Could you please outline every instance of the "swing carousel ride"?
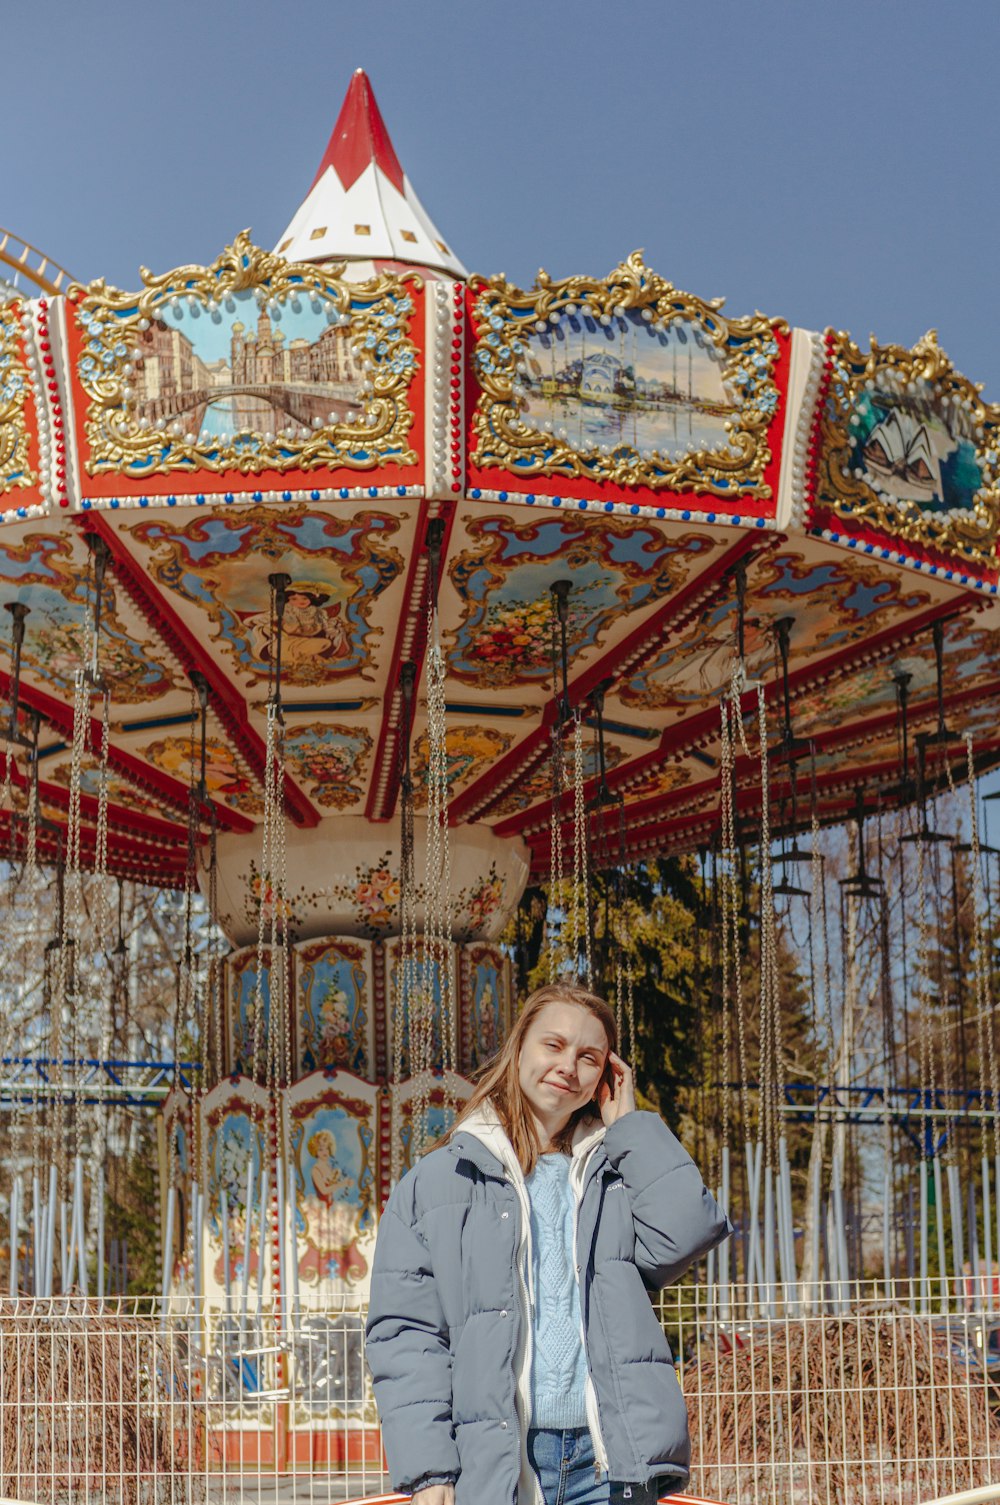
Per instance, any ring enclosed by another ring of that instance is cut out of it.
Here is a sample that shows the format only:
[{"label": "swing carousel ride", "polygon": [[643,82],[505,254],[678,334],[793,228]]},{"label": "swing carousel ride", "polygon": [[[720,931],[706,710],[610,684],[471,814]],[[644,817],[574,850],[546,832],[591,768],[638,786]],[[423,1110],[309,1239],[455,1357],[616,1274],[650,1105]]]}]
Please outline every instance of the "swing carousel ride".
[{"label": "swing carousel ride", "polygon": [[[954,368],[931,331],[911,349],[804,330],[676,289],[634,252],[607,276],[539,277],[532,289],[468,273],[414,195],[362,72],[356,73],[308,196],[271,252],[241,232],[211,265],[142,273],[137,292],[95,283],[10,288],[0,311],[0,586],[7,622],[0,678],[8,703],[0,832],[14,885],[36,894],[58,873],[60,909],[45,956],[50,1033],[48,1090],[22,1050],[3,1096],[22,1137],[11,1152],[10,1291],[43,1294],[106,1279],[102,1224],[83,1207],[99,1176],[72,1147],[72,1126],[109,1039],[101,998],[83,996],[73,950],[86,872],[107,926],[116,882],[162,885],[184,895],[188,927],[177,1030],[200,1058],[161,1106],[163,1299],[197,1298],[210,1321],[263,1301],[293,1323],[335,1290],[364,1291],[378,1213],[391,1184],[440,1130],[510,1021],[516,990],[500,935],[529,884],[549,886],[548,928],[592,976],[591,878],[661,855],[700,850],[711,871],[713,957],[700,1003],[714,1124],[710,1173],[740,1230],[709,1270],[722,1311],[737,1278],[773,1304],[812,1278],[828,1301],[872,1260],[851,1210],[852,1135],[882,1125],[886,1189],[879,1273],[914,1276],[925,1311],[932,1276],[971,1275],[993,1310],[1000,1207],[990,946],[994,855],[981,837],[975,781],[1000,761],[1000,613],[997,608],[1000,413]],[[790,916],[809,932],[817,1064],[810,1085],[791,1082],[783,1044],[777,937]],[[966,996],[930,999],[929,957],[969,894],[974,915]],[[875,1077],[857,1081],[849,1001],[866,995],[885,1029]],[[807,1123],[814,1138],[804,1195],[790,1173],[787,1125]],[[822,833],[848,823],[856,834],[840,888],[822,851]],[[191,943],[198,886],[219,929],[220,944]],[[634,1039],[629,976],[600,977]],[[759,954],[759,986],[747,996],[744,961],[748,946]],[[625,903],[610,925],[624,950]],[[902,955],[911,991],[896,999]]]}]

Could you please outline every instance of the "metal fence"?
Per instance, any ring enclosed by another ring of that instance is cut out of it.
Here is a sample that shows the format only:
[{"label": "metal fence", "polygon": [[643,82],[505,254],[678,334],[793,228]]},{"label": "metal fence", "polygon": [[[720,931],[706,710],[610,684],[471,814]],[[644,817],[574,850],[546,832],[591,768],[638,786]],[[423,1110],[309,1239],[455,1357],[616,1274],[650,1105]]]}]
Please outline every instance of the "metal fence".
[{"label": "metal fence", "polygon": [[[162,1502],[330,1502],[378,1495],[387,1489],[378,1421],[363,1356],[364,1306],[348,1295],[315,1311],[233,1309],[61,1298],[0,1303],[0,1498],[24,1501],[158,1505]],[[1000,1305],[960,1284],[936,1291],[935,1310],[922,1312],[912,1290],[880,1283],[811,1291],[799,1286],[788,1300],[776,1289],[684,1285],[656,1299],[691,1415],[693,1462],[689,1494],[732,1505],[779,1501],[803,1505],[916,1505],[942,1495],[1000,1481]]]}]

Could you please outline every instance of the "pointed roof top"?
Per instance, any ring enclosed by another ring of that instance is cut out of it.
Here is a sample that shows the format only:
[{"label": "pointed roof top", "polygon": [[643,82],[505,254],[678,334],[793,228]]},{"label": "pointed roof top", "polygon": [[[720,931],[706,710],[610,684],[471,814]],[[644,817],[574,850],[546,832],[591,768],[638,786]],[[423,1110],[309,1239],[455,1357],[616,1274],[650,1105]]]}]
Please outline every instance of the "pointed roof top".
[{"label": "pointed roof top", "polygon": [[366,261],[391,260],[414,264],[464,279],[467,273],[424,210],[400,164],[365,71],[358,69],[355,73],[308,195],[275,248],[288,259],[324,262],[329,260]]},{"label": "pointed roof top", "polygon": [[339,115],[333,129],[327,147],[312,184],[314,189],[328,167],[335,170],[345,191],[351,188],[372,160],[400,193],[404,193],[404,174],[364,69],[358,68],[353,75]]}]

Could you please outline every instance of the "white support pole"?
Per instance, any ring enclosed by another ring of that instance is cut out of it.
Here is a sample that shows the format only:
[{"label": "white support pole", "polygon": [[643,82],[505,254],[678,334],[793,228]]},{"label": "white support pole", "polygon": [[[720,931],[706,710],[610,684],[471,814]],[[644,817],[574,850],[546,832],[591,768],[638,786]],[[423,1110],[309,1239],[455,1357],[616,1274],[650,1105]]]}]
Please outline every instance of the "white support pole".
[{"label": "white support pole", "polygon": [[197,1180],[192,1185],[192,1276],[196,1318],[200,1318],[203,1305],[202,1240],[203,1198]]},{"label": "white support pole", "polygon": [[74,1211],[78,1264],[78,1281],[81,1293],[86,1298],[88,1294],[88,1279],[85,1225],[83,1169],[82,1156],[77,1156],[75,1160],[74,1175]]},{"label": "white support pole", "polygon": [[930,1301],[928,1247],[929,1241],[929,1207],[928,1200],[929,1192],[927,1159],[922,1156],[919,1163],[920,1177],[920,1241],[919,1264],[920,1314],[925,1317],[929,1313]]},{"label": "white support pole", "polygon": [[[1000,1154],[996,1154],[994,1168],[994,1188],[993,1197],[995,1220],[994,1226],[996,1235],[995,1246],[997,1266],[1000,1270]],[[992,1270],[990,1278],[992,1290]]]},{"label": "white support pole", "polygon": [[804,1290],[804,1299],[811,1310],[822,1310],[821,1227],[821,1188],[822,1156],[816,1153],[812,1158],[810,1170],[810,1203],[811,1207],[810,1228],[810,1268],[814,1285],[813,1297],[809,1295],[808,1290]]},{"label": "white support pole", "polygon": [[9,1293],[11,1297],[16,1297],[18,1293],[19,1279],[18,1234],[21,1216],[20,1206],[22,1190],[21,1178],[19,1174],[14,1180],[12,1185],[9,1206],[9,1246],[10,1250]]},{"label": "white support pole", "polygon": [[287,1341],[289,1330],[288,1310],[289,1306],[289,1296],[287,1272],[287,1256],[285,1216],[284,1166],[279,1155],[275,1163],[277,1214],[278,1225],[277,1230],[278,1275],[280,1287],[281,1315],[281,1335],[283,1341]]},{"label": "white support pole", "polygon": [[[729,1322],[731,1317],[730,1300],[730,1240],[726,1239],[721,1245],[719,1251],[719,1313],[722,1322]],[[730,1169],[729,1146],[725,1144],[722,1148],[722,1177],[720,1191],[720,1205],[724,1213],[728,1218],[730,1207]]]},{"label": "white support pole", "polygon": [[226,1316],[231,1317],[231,1308],[232,1292],[229,1215],[228,1195],[224,1186],[220,1190],[220,1216],[222,1235],[224,1278],[225,1306]]},{"label": "white support pole", "polygon": [[778,1205],[780,1224],[784,1231],[784,1247],[782,1257],[782,1273],[786,1298],[791,1300],[793,1307],[793,1315],[797,1315],[798,1305],[797,1287],[798,1277],[791,1192],[790,1162],[788,1157],[786,1140],[783,1135],[779,1140],[779,1201]]},{"label": "white support pole", "polygon": [[834,1304],[835,1312],[840,1313],[846,1310],[848,1299],[849,1262],[848,1258],[842,1182],[842,1170],[838,1154],[835,1152],[833,1159],[831,1192],[833,1212],[833,1238],[835,1242],[838,1274]]},{"label": "white support pole", "polygon": [[170,1186],[167,1192],[165,1233],[162,1254],[161,1289],[161,1315],[165,1323],[167,1315],[172,1283],[173,1249],[176,1197],[176,1187]]},{"label": "white support pole", "polygon": [[39,1176],[36,1172],[32,1179],[32,1215],[31,1219],[33,1264],[33,1293],[37,1296],[42,1294],[42,1247],[44,1239],[44,1205],[41,1201]]},{"label": "white support pole", "polygon": [[994,1311],[993,1290],[993,1245],[991,1219],[990,1173],[988,1156],[984,1153],[981,1158],[981,1174],[983,1209],[984,1254],[985,1276],[984,1309],[987,1316],[992,1316]]},{"label": "white support pole", "polygon": [[106,1225],[105,1223],[106,1209],[105,1180],[104,1163],[97,1166],[96,1185],[91,1195],[97,1199],[97,1294],[103,1304],[106,1295],[105,1246]]},{"label": "white support pole", "polygon": [[952,1235],[953,1271],[956,1295],[961,1289],[964,1272],[964,1209],[958,1175],[958,1167],[950,1162],[946,1168],[948,1187],[948,1196]]},{"label": "white support pole", "polygon": [[776,1275],[774,1175],[772,1167],[768,1164],[764,1170],[764,1275],[766,1311],[769,1316],[775,1315]]},{"label": "white support pole", "polygon": [[286,1183],[289,1212],[289,1254],[291,1270],[292,1310],[292,1318],[293,1336],[297,1332],[300,1309],[299,1275],[299,1267],[297,1247],[297,1206],[294,1162],[289,1161]]},{"label": "white support pole", "polygon": [[68,1210],[65,1197],[60,1197],[59,1203],[60,1249],[59,1253],[61,1288],[63,1292],[67,1291],[72,1277],[72,1246],[68,1236]]},{"label": "white support pole", "polygon": [[47,1205],[47,1225],[43,1273],[45,1286],[44,1295],[50,1298],[53,1294],[55,1255],[55,1227],[57,1196],[57,1168],[54,1164],[50,1166],[49,1185],[49,1195]]},{"label": "white support pole", "polygon": [[759,1142],[754,1146],[748,1141],[745,1147],[748,1177],[748,1228],[746,1281],[749,1302],[753,1301],[753,1286],[763,1278],[763,1254],[761,1245],[759,1216],[761,1179],[763,1155],[763,1145]]},{"label": "white support pole", "polygon": [[245,1214],[243,1264],[241,1279],[241,1299],[240,1308],[241,1326],[245,1329],[248,1312],[250,1262],[252,1243],[252,1209],[255,1180],[254,1175],[253,1158],[252,1154],[248,1157],[244,1212]]},{"label": "white support pole", "polygon": [[945,1220],[945,1210],[940,1155],[935,1153],[932,1166],[935,1197],[936,1222],[936,1234],[939,1274],[939,1289],[942,1313],[946,1313],[948,1308],[948,1281],[946,1261]]}]

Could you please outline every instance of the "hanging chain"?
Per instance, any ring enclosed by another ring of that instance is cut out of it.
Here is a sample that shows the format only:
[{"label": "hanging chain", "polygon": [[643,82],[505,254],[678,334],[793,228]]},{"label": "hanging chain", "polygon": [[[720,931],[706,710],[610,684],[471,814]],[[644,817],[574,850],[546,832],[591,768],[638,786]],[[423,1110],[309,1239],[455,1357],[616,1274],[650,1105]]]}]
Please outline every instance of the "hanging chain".
[{"label": "hanging chain", "polygon": [[[916,974],[918,982],[921,1024],[919,1046],[921,1098],[925,1109],[933,1102],[934,1082],[930,1011],[926,994],[926,968],[929,946],[929,928],[926,910],[926,865],[925,842],[918,840],[917,849],[918,956]],[[932,1152],[929,1136],[931,1121],[925,1110],[923,1117],[923,1140],[922,1153],[929,1159]]]},{"label": "hanging chain", "polygon": [[770,827],[770,784],[765,691],[762,683],[758,688],[758,706],[761,778],[761,896],[762,1004],[769,1018],[770,1055],[773,1085],[773,1096],[770,1106],[773,1143],[772,1150],[776,1152],[779,1135],[780,1105],[784,1097],[785,1085],[779,991],[779,975]]},{"label": "hanging chain", "polygon": [[[972,734],[967,732],[966,745],[973,875],[973,902],[975,969],[975,992],[980,1090],[980,1107],[985,1103],[985,1083],[988,1066],[992,1108],[992,1124],[994,1155],[1000,1157],[1000,1085],[992,1019],[993,1007],[991,983],[986,958],[987,940],[983,924],[984,900],[975,772]],[[984,1113],[981,1118],[981,1152],[984,1157],[987,1152],[987,1121]]]},{"label": "hanging chain", "polygon": [[432,646],[427,668],[427,725],[429,756],[428,821],[436,833],[434,860],[428,875],[428,888],[434,887],[435,938],[442,953],[440,963],[442,970],[441,1006],[442,1064],[446,1072],[456,1071],[458,1063],[455,951],[451,941],[452,918],[450,833],[448,807],[449,794],[446,701],[446,661],[441,647],[437,614],[435,609],[432,616]]},{"label": "hanging chain", "polygon": [[739,723],[742,737],[742,722],[736,690],[736,674],[729,699],[724,696],[721,702],[721,799],[723,828],[721,857],[722,861],[721,905],[722,911],[722,938],[721,959],[722,985],[727,997],[730,989],[729,973],[732,969],[732,990],[735,1000],[740,1077],[741,1109],[745,1136],[749,1137],[749,1075],[744,992],[739,927],[740,902],[734,804],[735,744],[732,733],[732,721]]},{"label": "hanging chain", "polygon": [[451,859],[448,804],[449,796],[446,697],[446,661],[441,642],[437,600],[440,529],[429,536],[428,649],[426,664],[427,805],[424,892],[423,966],[409,1005],[411,1049],[411,1077],[417,1083],[412,1106],[413,1161],[423,1151],[428,1139],[429,1096],[435,1061],[435,1016],[439,1019],[441,1066],[445,1076],[444,1105],[446,1114],[457,1106],[451,1096],[451,1079],[458,1063],[455,949],[452,943]]},{"label": "hanging chain", "polygon": [[[224,964],[221,956],[214,953],[210,960],[207,1006],[212,1030],[213,1083],[222,1079],[223,1066],[222,1019],[226,1001],[224,994]],[[213,805],[210,844],[209,891],[209,909],[214,927],[218,913],[217,820]]]},{"label": "hanging chain", "polygon": [[[76,939],[80,934],[84,903],[81,858],[81,795],[84,760],[90,721],[90,683],[87,670],[81,668],[76,674],[66,843],[67,851],[64,878],[63,921],[58,952],[56,1008],[60,1015],[60,1036],[63,1020],[68,1018],[70,1030],[69,1055],[71,1062],[69,1083],[65,1082],[65,1068],[60,1061],[57,1067],[61,1087],[60,1100],[68,1094],[75,1154],[79,1154],[81,1125],[78,1109],[78,1087],[79,1029],[86,1022],[81,1016],[82,1000],[77,995]],[[60,1103],[57,1115],[59,1147],[57,1166],[58,1183],[64,1195],[68,1188],[67,1157],[68,1150]],[[87,646],[89,650],[91,633],[87,632]]]},{"label": "hanging chain", "polygon": [[562,807],[563,803],[564,773],[562,729],[558,721],[553,726],[551,736],[551,771],[552,793],[550,808],[550,874],[545,924],[549,983],[555,982],[558,974],[557,940],[558,934],[555,917],[562,903],[563,893]]},{"label": "hanging chain", "polygon": [[258,923],[254,985],[251,1004],[252,1014],[252,1081],[259,1082],[262,1067],[261,1050],[264,1033],[264,979],[265,957],[269,969],[271,960],[267,955],[266,941],[269,923],[269,904],[273,904],[272,871],[273,860],[272,839],[275,823],[274,802],[275,798],[273,774],[276,756],[278,709],[272,698],[267,707],[265,747],[264,788],[264,803],[258,902]]},{"label": "hanging chain", "polygon": [[[626,1056],[626,1046],[623,1022],[627,1025],[627,1059],[633,1054],[636,1047],[634,997],[634,976],[629,902],[624,799],[619,800],[619,845],[616,976],[616,1023],[618,1031],[620,1053]],[[623,1017],[623,992],[624,996],[624,1022]]]},{"label": "hanging chain", "polygon": [[584,794],[584,748],[582,711],[578,708],[573,712],[574,732],[573,752],[574,756],[574,837],[571,939],[576,968],[579,973],[580,942],[582,938],[585,963],[584,974],[586,988],[593,988],[593,971],[592,967],[588,857],[588,815]]},{"label": "hanging chain", "polygon": [[558,698],[559,655],[555,601],[551,596],[549,604],[551,683],[552,700],[558,711],[552,726],[550,746],[551,771],[550,832],[550,853],[548,899],[545,920],[545,937],[549,984],[555,982],[558,974],[557,940],[558,935],[555,917],[562,903],[563,887],[562,811],[565,774],[563,751],[563,730]]}]

